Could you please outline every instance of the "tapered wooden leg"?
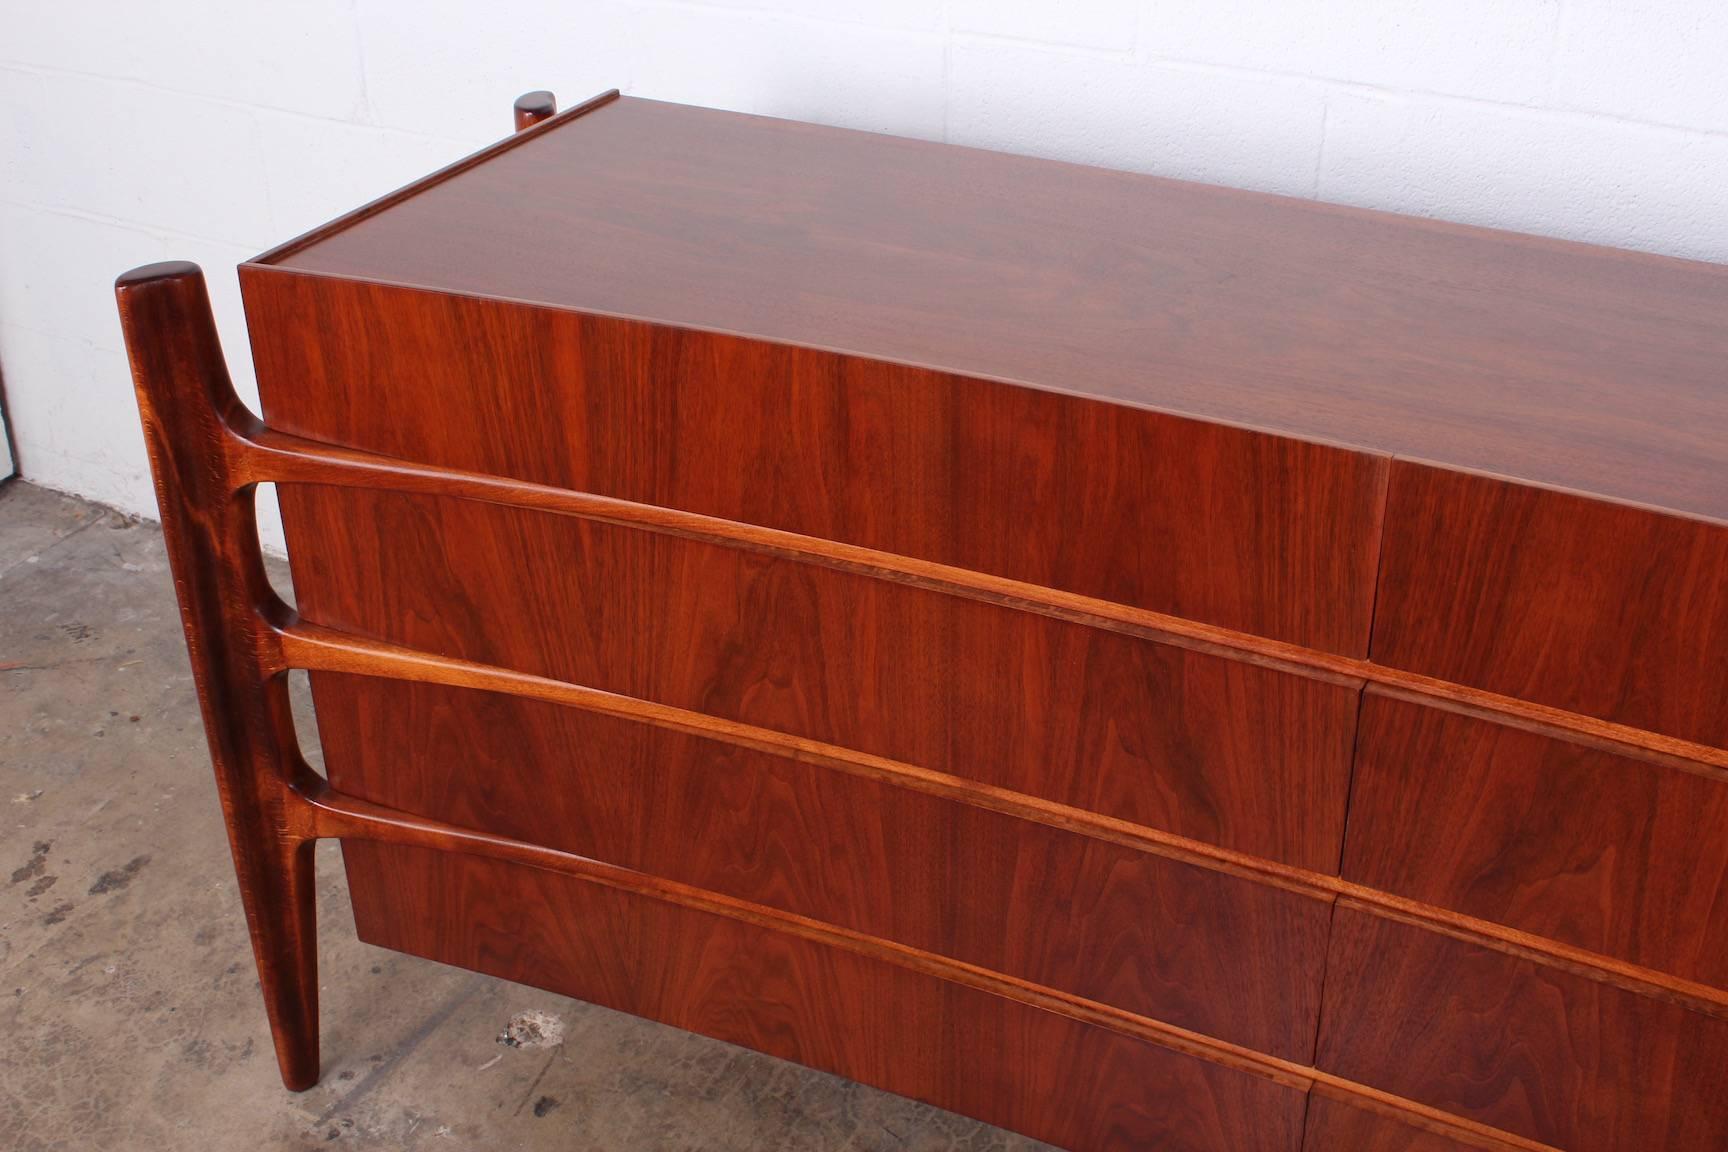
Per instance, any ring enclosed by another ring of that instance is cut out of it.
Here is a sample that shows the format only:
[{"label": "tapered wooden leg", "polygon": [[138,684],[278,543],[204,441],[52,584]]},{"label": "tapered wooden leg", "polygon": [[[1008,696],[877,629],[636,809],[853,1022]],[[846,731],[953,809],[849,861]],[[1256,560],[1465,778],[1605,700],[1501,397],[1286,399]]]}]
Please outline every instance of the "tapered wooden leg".
[{"label": "tapered wooden leg", "polygon": [[118,278],[116,293],[182,618],[240,888],[283,1081],[293,1091],[313,1086],[319,1074],[315,915],[312,846],[304,804],[290,786],[301,761],[294,746],[279,647],[268,623],[292,616],[274,595],[263,570],[253,511],[253,487],[235,472],[235,444],[260,426],[236,397],[223,359],[201,270],[190,263],[165,263],[138,268]]},{"label": "tapered wooden leg", "polygon": [[519,132],[551,118],[557,111],[555,96],[551,91],[538,90],[523,94],[514,103],[514,120],[515,130]]},{"label": "tapered wooden leg", "polygon": [[314,1087],[320,1076],[319,1013],[314,861],[314,839],[297,839],[280,843],[280,859],[260,879],[265,885],[244,901],[279,1069],[285,1086],[294,1092]]}]

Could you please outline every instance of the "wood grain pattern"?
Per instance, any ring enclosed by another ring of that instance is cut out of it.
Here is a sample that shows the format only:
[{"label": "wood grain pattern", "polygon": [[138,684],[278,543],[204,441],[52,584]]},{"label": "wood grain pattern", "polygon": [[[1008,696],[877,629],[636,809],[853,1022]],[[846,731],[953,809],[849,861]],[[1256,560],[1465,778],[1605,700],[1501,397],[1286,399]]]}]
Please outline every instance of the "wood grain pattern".
[{"label": "wood grain pattern", "polygon": [[1485,1149],[1495,1152],[1510,1146],[1490,1139],[1468,1140],[1457,1133],[1441,1133],[1417,1126],[1408,1118],[1394,1118],[1327,1094],[1317,1085],[1310,1094],[1305,1123],[1304,1152],[1478,1152]]},{"label": "wood grain pattern", "polygon": [[[938,979],[1167,1050],[1298,1090],[1319,1088],[1358,1107],[1495,1152],[1555,1152],[1547,1145],[1309,1067],[1283,1060],[974,965],[586,857],[418,817],[338,793],[320,781],[297,790],[307,834],[358,843],[457,853],[512,866],[523,866],[691,912],[722,919]],[[305,634],[298,627],[281,633],[286,653],[289,639]]]},{"label": "wood grain pattern", "polygon": [[1083,1152],[1134,1147],[1220,1152],[1296,1150],[1300,1142],[1304,1092],[913,972],[706,915],[668,907],[530,869],[413,849],[346,844],[348,858],[366,857],[385,882],[356,901],[356,924],[367,941],[546,988],[847,1076]]},{"label": "wood grain pattern", "polygon": [[197,693],[280,1074],[287,1089],[311,1088],[320,1075],[315,887],[311,840],[297,834],[286,788],[296,769],[287,694],[257,640],[268,622],[282,622],[285,610],[271,590],[259,552],[250,486],[235,481],[225,448],[260,425],[237,399],[224,361],[203,275],[196,265],[178,261],[141,266],[118,277],[115,291]]},{"label": "wood grain pattern", "polygon": [[[1313,873],[931,770],[692,711],[488,665],[418,651],[298,621],[270,637],[287,667],[488,691],[555,704],[783,758],[991,811],[1021,820],[1323,900],[1339,895],[1471,942],[1477,942],[1715,1016],[1728,1018],[1728,993],[1540,937],[1323,874]],[[534,849],[525,855],[506,853],[507,860],[539,866],[542,852],[563,861],[575,858],[554,849]],[[477,834],[465,830],[459,838],[466,845]],[[345,835],[344,825],[320,835]],[[435,837],[413,843],[440,846]],[[398,812],[391,820],[417,819]]]},{"label": "wood grain pattern", "polygon": [[1398,460],[1393,467],[1372,657],[1377,662],[1718,747],[1728,745],[1728,527]]},{"label": "wood grain pattern", "polygon": [[[486,163],[524,142],[527,137],[526,128],[515,132],[409,184],[391,191],[309,231],[274,247],[256,257],[254,263],[270,263],[285,260],[295,254],[413,197],[426,188]],[[618,99],[618,89],[609,89],[568,108],[552,117],[559,125],[579,118]]]},{"label": "wood grain pattern", "polygon": [[[609,92],[557,116],[549,92],[517,102],[518,135],[252,262],[241,273],[269,430],[233,398],[196,268],[145,268],[117,286],[194,665],[284,1082],[302,1088],[318,1075],[309,845],[343,838],[361,933],[375,942],[594,1000],[845,1074],[1076,1148],[1688,1151],[1728,1147],[1728,851],[1712,833],[1728,809],[1728,392],[1728,270],[982,153],[630,100]],[[262,581],[249,500],[261,481],[280,482],[303,619]],[[331,778],[315,777],[294,750],[281,683],[289,668],[312,669]]]},{"label": "wood grain pattern", "polygon": [[1715,1152],[1728,1144],[1728,1098],[1720,1091],[1728,1047],[1728,1021],[1383,917],[1340,899],[1333,924],[1317,1065],[1319,1069],[1574,1152],[1659,1148],[1667,1152]]},{"label": "wood grain pattern", "polygon": [[1370,691],[1363,703],[1343,877],[1720,988],[1728,988],[1728,837],[1728,782],[1669,765],[1646,762]]},{"label": "wood grain pattern", "polygon": [[[691,326],[1029,384],[1467,467],[1728,520],[1728,393],[1720,385],[1728,353],[1728,268],[1091,168],[624,97],[426,189],[279,262],[285,267]],[[522,188],[558,188],[557,196],[522,197]]]},{"label": "wood grain pattern", "polygon": [[[338,790],[390,807],[599,859],[949,956],[1304,1063],[1312,1053],[1330,902],[894,787],[620,720],[495,694],[343,676],[320,676],[315,689],[320,727],[331,749],[329,776]],[[352,885],[373,890],[381,878],[355,868]]]},{"label": "wood grain pattern", "polygon": [[725,517],[964,567],[1353,655],[1365,654],[1385,460],[1359,453],[1045,392],[811,351],[519,305],[319,279],[248,265],[242,276],[266,418],[282,431],[368,451]]},{"label": "wood grain pattern", "polygon": [[666,507],[390,457],[264,429],[234,448],[231,464],[246,483],[309,484],[469,499],[492,505],[567,516],[721,546],[937,591],[942,593],[1354,687],[1368,681],[1460,711],[1488,716],[1517,726],[1638,756],[1683,761],[1696,768],[1728,770],[1727,750],[1350,657],[1341,656],[1170,615],[894,553]]},{"label": "wood grain pattern", "polygon": [[[295,582],[306,617],[345,631],[722,716],[935,769],[1312,870],[1336,872],[1358,696],[1354,688],[899,584],[625,528],[460,501],[285,484],[279,491],[295,543]],[[357,522],[375,529],[357,538],[349,528]]]}]

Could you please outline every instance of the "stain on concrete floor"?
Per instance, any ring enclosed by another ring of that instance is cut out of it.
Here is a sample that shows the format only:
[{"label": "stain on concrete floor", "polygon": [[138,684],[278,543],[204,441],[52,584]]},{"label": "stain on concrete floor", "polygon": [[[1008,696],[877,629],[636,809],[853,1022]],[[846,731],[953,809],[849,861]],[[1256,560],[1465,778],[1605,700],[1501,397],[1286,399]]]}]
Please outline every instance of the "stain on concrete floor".
[{"label": "stain on concrete floor", "polygon": [[[847,1081],[577,1001],[373,948],[356,941],[337,847],[318,847],[324,1079],[298,1096],[279,1086],[158,530],[95,506],[14,481],[0,488],[0,878],[0,999],[0,1146],[11,1152],[186,1152],[279,1149],[537,1150],[762,1149],[942,1152],[1033,1152],[1046,1146]],[[553,1043],[500,1044],[515,1020],[533,1021],[543,1041],[554,1017],[564,1033]]]}]

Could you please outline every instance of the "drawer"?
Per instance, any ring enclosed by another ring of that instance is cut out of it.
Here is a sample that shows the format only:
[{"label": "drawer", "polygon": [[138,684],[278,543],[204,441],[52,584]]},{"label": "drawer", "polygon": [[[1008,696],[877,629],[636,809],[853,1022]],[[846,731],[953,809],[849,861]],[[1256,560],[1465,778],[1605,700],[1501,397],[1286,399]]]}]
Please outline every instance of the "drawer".
[{"label": "drawer", "polygon": [[267,418],[279,429],[358,448],[641,501],[888,551],[1350,655],[1366,653],[1386,458],[1091,399],[826,352],[546,308],[244,269],[255,359]]},{"label": "drawer", "polygon": [[[546,703],[469,690],[319,674],[313,682],[330,779],[341,789],[393,807],[614,863],[951,957],[1304,1063],[1315,1033],[1331,899],[1305,895],[831,769]],[[356,900],[377,896],[374,877],[355,874]]]},{"label": "drawer", "polygon": [[362,939],[650,1018],[913,1097],[1080,1152],[1152,1147],[1171,1152],[1297,1152],[1306,1086],[1276,1082],[869,957],[543,872],[471,858],[351,843],[344,850],[352,876],[366,880],[354,889],[356,921]]},{"label": "drawer", "polygon": [[1398,460],[1392,469],[1372,656],[1379,663],[1715,747],[1728,747],[1728,526]]},{"label": "drawer", "polygon": [[639,530],[461,501],[287,486],[281,491],[301,608],[312,620],[424,649],[513,667],[869,752],[1326,873],[1337,871],[1357,700],[1354,684],[1303,676],[899,583]]},{"label": "drawer", "polygon": [[1728,1145],[1728,1096],[1723,1093],[1723,1068],[1728,1065],[1728,1020],[1376,914],[1342,899],[1334,918],[1317,1066],[1330,1073],[1572,1152],[1717,1152]]},{"label": "drawer", "polygon": [[1359,748],[1344,858],[1347,879],[1702,983],[1728,988],[1728,776],[1642,760],[1405,699],[1370,687],[1362,703]]}]

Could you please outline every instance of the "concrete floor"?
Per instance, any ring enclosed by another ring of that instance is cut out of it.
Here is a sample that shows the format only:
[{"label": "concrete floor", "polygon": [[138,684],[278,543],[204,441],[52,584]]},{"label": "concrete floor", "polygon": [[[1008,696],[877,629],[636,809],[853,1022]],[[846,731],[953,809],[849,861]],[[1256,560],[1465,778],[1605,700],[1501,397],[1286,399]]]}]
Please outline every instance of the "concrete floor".
[{"label": "concrete floor", "polygon": [[[158,528],[15,481],[0,488],[0,1149],[28,1152],[301,1149],[664,1149],[1035,1150],[1044,1146],[847,1081],[561,997],[372,948],[355,940],[337,847],[319,847],[324,1080],[303,1095],[285,1093],[276,1075]],[[563,1025],[563,1043],[507,1047],[498,1038],[522,1012],[548,1013]]]}]

